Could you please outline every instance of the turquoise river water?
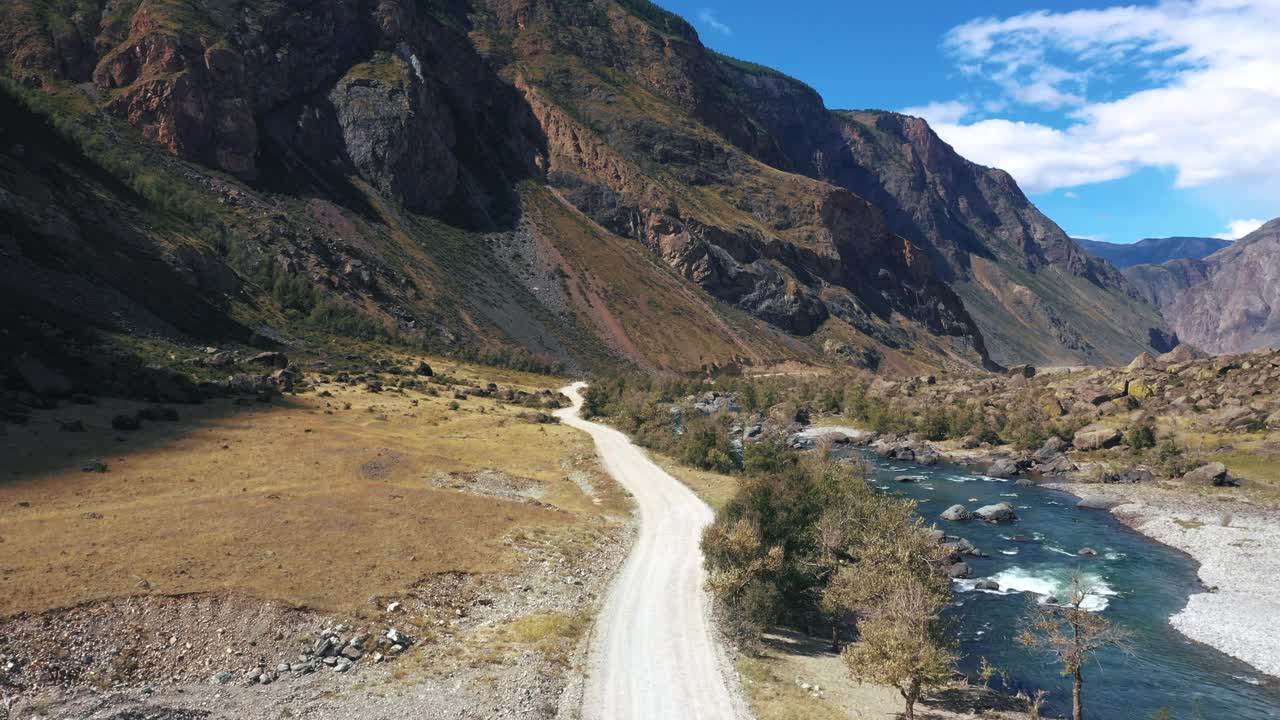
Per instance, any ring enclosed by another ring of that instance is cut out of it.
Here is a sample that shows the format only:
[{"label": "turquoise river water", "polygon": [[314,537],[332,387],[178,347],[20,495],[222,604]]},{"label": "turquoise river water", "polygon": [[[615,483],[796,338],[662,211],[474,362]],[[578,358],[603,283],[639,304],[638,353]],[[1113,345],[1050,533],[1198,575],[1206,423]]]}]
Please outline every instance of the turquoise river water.
[{"label": "turquoise river water", "polygon": [[[1105,650],[1086,668],[1085,707],[1089,718],[1135,720],[1159,717],[1165,709],[1174,720],[1256,720],[1280,718],[1280,682],[1210,647],[1191,641],[1169,626],[1168,617],[1183,607],[1189,594],[1198,590],[1195,562],[1183,553],[1145,538],[1105,512],[1078,509],[1071,494],[999,481],[953,466],[923,467],[869,456],[878,487],[916,499],[921,515],[952,535],[964,537],[990,556],[965,559],[973,569],[973,578],[955,582],[955,612],[963,657],[961,668],[972,676],[982,658],[1010,672],[1009,689],[1049,690],[1049,709],[1055,716],[1069,710],[1069,685],[1044,656],[1015,643],[1019,620],[1026,614],[1029,593],[1067,598],[1065,588],[1074,569],[1083,571],[1100,593],[1089,601],[1096,611],[1133,631],[1131,654]],[[1016,508],[1018,521],[998,525],[975,521],[951,523],[937,518],[949,506],[959,503],[972,509],[1006,500]],[[973,583],[986,577],[1000,583],[1000,592],[974,590]],[[920,482],[898,483],[893,478],[902,474],[922,476]],[[1085,546],[1098,551],[1095,558],[1076,555]]]}]

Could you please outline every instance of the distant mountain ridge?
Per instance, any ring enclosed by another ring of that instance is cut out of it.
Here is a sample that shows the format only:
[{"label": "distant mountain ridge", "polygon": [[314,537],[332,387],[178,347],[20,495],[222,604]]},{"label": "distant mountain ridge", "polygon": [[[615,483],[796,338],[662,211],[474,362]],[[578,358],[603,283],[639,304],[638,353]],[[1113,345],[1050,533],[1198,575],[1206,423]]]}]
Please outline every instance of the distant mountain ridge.
[{"label": "distant mountain ridge", "polygon": [[1260,348],[1280,346],[1280,217],[1270,221],[1257,230],[1202,259],[1176,259],[1157,265],[1136,265],[1125,271],[1130,280],[1162,313],[1182,341],[1216,354],[1241,352]]},{"label": "distant mountain ridge", "polygon": [[1146,238],[1131,244],[1123,244],[1077,238],[1073,239],[1085,251],[1097,257],[1107,260],[1121,270],[1137,265],[1146,264],[1158,265],[1172,260],[1183,259],[1198,260],[1230,245],[1231,241],[1216,238],[1187,236],[1177,236],[1160,238]]}]

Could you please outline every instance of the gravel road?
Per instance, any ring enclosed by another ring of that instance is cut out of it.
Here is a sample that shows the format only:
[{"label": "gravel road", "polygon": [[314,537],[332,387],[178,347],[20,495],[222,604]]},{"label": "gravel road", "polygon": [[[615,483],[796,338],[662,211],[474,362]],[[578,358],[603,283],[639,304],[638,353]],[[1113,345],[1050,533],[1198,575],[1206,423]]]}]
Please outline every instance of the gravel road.
[{"label": "gravel road", "polygon": [[573,400],[573,406],[556,412],[563,422],[591,434],[607,471],[632,494],[640,510],[640,536],[610,590],[595,630],[583,710],[587,720],[734,720],[749,717],[712,627],[699,542],[703,528],[713,520],[713,511],[691,491],[657,466],[620,431],[578,418],[583,382],[561,390]]}]

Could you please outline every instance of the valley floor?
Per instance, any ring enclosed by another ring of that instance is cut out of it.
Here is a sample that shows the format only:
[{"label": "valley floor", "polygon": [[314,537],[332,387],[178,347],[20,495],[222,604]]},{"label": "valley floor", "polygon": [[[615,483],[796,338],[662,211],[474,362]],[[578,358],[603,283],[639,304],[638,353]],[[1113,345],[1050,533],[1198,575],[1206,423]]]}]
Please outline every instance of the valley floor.
[{"label": "valley floor", "polygon": [[[263,403],[222,399],[174,407],[178,420],[144,420],[140,431],[112,430],[112,417],[137,411],[141,404],[109,399],[34,413],[27,424],[1,426],[0,453],[6,461],[0,486],[0,718],[75,717],[79,718],[480,717],[554,717],[580,693],[584,640],[607,584],[627,552],[633,530],[631,502],[599,465],[589,438],[524,405],[458,392],[492,382],[534,394],[561,384],[556,378],[437,363],[457,385],[419,381],[397,389],[394,375],[343,383],[317,376],[309,391]],[[81,431],[58,429],[78,420]]]}]

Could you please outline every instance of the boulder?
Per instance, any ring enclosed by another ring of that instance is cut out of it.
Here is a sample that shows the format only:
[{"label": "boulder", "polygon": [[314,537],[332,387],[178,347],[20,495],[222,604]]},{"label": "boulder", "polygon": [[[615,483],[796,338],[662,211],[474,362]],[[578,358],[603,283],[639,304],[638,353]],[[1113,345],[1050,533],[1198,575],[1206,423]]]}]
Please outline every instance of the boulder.
[{"label": "boulder", "polygon": [[290,362],[285,354],[278,352],[262,352],[248,358],[246,362],[251,364],[264,365],[279,369],[287,368]]},{"label": "boulder", "polygon": [[995,523],[1012,521],[1016,519],[1016,514],[1011,506],[1007,501],[996,504],[981,507],[974,511],[974,515],[985,521]]},{"label": "boulder", "polygon": [[1117,429],[1097,424],[1092,424],[1076,432],[1073,438],[1073,444],[1078,449],[1086,451],[1108,448],[1120,444],[1123,438],[1122,433]]},{"label": "boulder", "polygon": [[1077,466],[1073,463],[1063,454],[1059,453],[1054,457],[1036,464],[1035,469],[1042,474],[1064,474],[1072,472],[1076,470]]},{"label": "boulder", "polygon": [[1145,400],[1151,398],[1156,394],[1156,390],[1153,386],[1146,382],[1141,380],[1130,380],[1128,387],[1128,394],[1133,398],[1140,400]]},{"label": "boulder", "polygon": [[17,375],[32,392],[41,395],[63,396],[71,392],[72,384],[64,375],[46,366],[38,360],[28,355],[23,355],[14,361],[13,365]]},{"label": "boulder", "polygon": [[1162,363],[1183,363],[1208,357],[1207,355],[1196,347],[1184,343],[1179,345],[1172,350],[1155,358]]},{"label": "boulder", "polygon": [[1030,364],[1018,364],[1010,367],[1007,372],[1009,378],[1020,377],[1030,379],[1036,375],[1036,368]]},{"label": "boulder", "polygon": [[946,571],[948,577],[955,579],[966,578],[972,576],[972,568],[966,563],[962,561],[947,566]]},{"label": "boulder", "polygon": [[975,590],[994,591],[999,591],[1000,587],[999,583],[990,579],[983,579],[977,581],[974,586]]},{"label": "boulder", "polygon": [[1055,435],[1050,437],[1033,456],[1034,459],[1041,462],[1045,462],[1059,455],[1065,449],[1066,444],[1062,439]]},{"label": "boulder", "polygon": [[1124,504],[1124,500],[1115,497],[1102,495],[1086,495],[1081,497],[1077,504],[1077,508],[1084,509],[1105,510],[1109,510],[1118,506]]},{"label": "boulder", "polygon": [[1254,412],[1250,407],[1238,405],[1223,408],[1213,414],[1212,421],[1215,426],[1228,429],[1240,427],[1249,424],[1254,418]]},{"label": "boulder", "polygon": [[1017,462],[1011,459],[1005,458],[996,460],[987,470],[986,474],[991,477],[1004,479],[1011,477],[1019,472],[1019,468]]},{"label": "boulder", "polygon": [[981,442],[977,436],[971,435],[966,435],[960,441],[960,447],[963,449],[974,449],[978,448]]},{"label": "boulder", "polygon": [[1234,484],[1229,478],[1226,466],[1219,462],[1213,462],[1202,466],[1184,475],[1182,479],[1193,484],[1201,485],[1226,486]]},{"label": "boulder", "polygon": [[1097,551],[1089,547],[1085,547],[1078,550],[1077,555],[1083,557],[1095,557],[1098,555]]},{"label": "boulder", "polygon": [[923,476],[917,475],[900,475],[895,477],[895,481],[901,483],[921,482],[927,479]]},{"label": "boulder", "polygon": [[137,417],[142,420],[159,421],[176,422],[179,418],[178,412],[172,408],[161,406],[149,406],[138,411]]},{"label": "boulder", "polygon": [[1095,388],[1085,390],[1082,396],[1086,402],[1096,407],[1122,396],[1124,392],[1113,389],[1100,389]]},{"label": "boulder", "polygon": [[415,375],[430,377],[434,377],[434,372],[431,366],[426,361],[419,361],[414,370]]},{"label": "boulder", "polygon": [[1056,398],[1049,398],[1042,403],[1041,408],[1045,415],[1050,418],[1056,418],[1068,414],[1060,400]]},{"label": "boulder", "polygon": [[138,417],[134,415],[119,414],[112,418],[111,423],[112,428],[116,430],[128,431],[132,431],[140,429],[141,423]]},{"label": "boulder", "polygon": [[270,378],[276,389],[282,393],[288,392],[292,392],[294,388],[295,373],[290,369],[285,368],[276,370],[271,373]]},{"label": "boulder", "polygon": [[1148,352],[1144,351],[1134,358],[1128,366],[1129,370],[1155,369],[1160,366],[1160,362]]},{"label": "boulder", "polygon": [[1152,482],[1154,478],[1153,474],[1149,471],[1144,469],[1133,469],[1120,473],[1108,473],[1103,476],[1103,483],[1120,484],[1127,484],[1143,482]]},{"label": "boulder", "polygon": [[967,521],[971,519],[972,515],[964,505],[956,504],[946,509],[940,516],[944,520],[955,522]]}]

